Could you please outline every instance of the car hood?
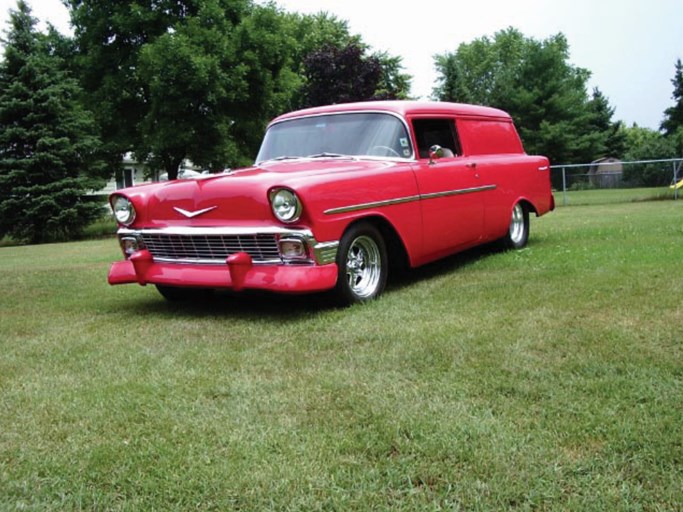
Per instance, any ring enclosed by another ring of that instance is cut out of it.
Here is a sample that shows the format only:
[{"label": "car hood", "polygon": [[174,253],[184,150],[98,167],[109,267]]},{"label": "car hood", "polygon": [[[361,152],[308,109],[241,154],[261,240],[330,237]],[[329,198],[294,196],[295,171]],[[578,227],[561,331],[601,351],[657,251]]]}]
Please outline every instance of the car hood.
[{"label": "car hood", "polygon": [[396,161],[348,158],[333,158],[298,159],[265,162],[255,166],[222,173],[137,187],[123,191],[134,203],[138,212],[138,222],[153,227],[176,225],[211,226],[225,225],[225,221],[273,222],[268,197],[269,190],[279,187],[287,187],[299,192],[318,185],[346,181],[357,174],[374,174],[405,163]]}]

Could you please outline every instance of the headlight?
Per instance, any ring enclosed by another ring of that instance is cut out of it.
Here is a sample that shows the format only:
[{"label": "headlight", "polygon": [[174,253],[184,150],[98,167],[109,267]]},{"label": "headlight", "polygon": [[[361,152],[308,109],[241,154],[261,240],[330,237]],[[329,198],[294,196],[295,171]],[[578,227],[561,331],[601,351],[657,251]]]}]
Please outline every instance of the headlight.
[{"label": "headlight", "polygon": [[127,226],[134,222],[136,214],[135,209],[130,200],[123,196],[118,195],[114,197],[111,203],[115,218],[118,222]]},{"label": "headlight", "polygon": [[272,210],[277,219],[283,222],[288,223],[296,222],[300,218],[302,211],[302,205],[296,194],[292,191],[287,189],[275,189],[270,194],[270,198]]}]

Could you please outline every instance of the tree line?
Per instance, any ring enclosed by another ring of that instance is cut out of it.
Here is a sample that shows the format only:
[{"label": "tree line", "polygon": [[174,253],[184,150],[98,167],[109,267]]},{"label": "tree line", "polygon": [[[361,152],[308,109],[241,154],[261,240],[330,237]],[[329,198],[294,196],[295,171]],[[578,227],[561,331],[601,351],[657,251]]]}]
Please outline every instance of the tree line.
[{"label": "tree line", "polygon": [[[347,23],[329,14],[303,15],[247,0],[120,0],[112,3],[95,0],[66,0],[75,34],[68,38],[49,26],[47,33],[39,32],[28,4],[19,0],[3,36],[4,53],[0,66],[0,236],[32,242],[69,239],[100,214],[100,204],[84,199],[85,191],[96,190],[121,169],[122,156],[130,152],[153,168],[164,169],[173,180],[184,158],[211,171],[251,164],[268,121],[281,113],[304,107],[361,100],[409,99],[411,78],[403,69],[401,58],[384,52],[373,52],[360,36],[350,33]],[[599,89],[587,93],[588,70],[569,65],[569,45],[562,33],[539,42],[511,28],[457,47],[457,51],[434,57],[439,77],[433,99],[491,105],[512,113],[528,152],[547,154],[555,163],[587,162],[603,156],[628,157],[631,150],[680,151],[683,110],[683,83],[680,60],[676,67],[674,107],[667,109],[661,132],[627,126],[613,120],[614,110]]]},{"label": "tree line", "polygon": [[[634,125],[629,127],[613,119],[615,111],[608,99],[597,87],[588,93],[589,70],[571,65],[569,61],[569,43],[563,34],[558,34],[541,41],[526,37],[518,30],[510,28],[497,32],[491,39],[487,36],[460,45],[455,52],[438,55],[435,62],[440,76],[434,95],[438,100],[485,104],[498,107],[510,113],[514,118],[527,152],[547,155],[554,164],[572,164],[589,163],[601,158],[612,157],[630,161],[683,157],[683,69],[680,58],[675,65],[673,98],[676,104],[665,110],[659,131]],[[625,178],[636,185],[655,186],[670,184],[670,175],[648,165]]]}]

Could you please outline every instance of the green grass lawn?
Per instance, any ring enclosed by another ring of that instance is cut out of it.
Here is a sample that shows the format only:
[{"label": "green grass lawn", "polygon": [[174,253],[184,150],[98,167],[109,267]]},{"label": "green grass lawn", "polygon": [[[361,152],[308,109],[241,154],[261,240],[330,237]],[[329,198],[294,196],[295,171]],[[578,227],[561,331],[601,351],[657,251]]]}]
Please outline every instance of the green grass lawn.
[{"label": "green grass lawn", "polygon": [[180,305],[165,303],[152,287],[106,285],[108,263],[121,257],[114,240],[0,248],[0,510],[528,510],[668,511],[683,510],[683,202],[654,202],[563,208],[533,222],[530,247],[518,252],[473,251],[412,272],[392,284],[381,299],[366,305],[337,310],[316,297],[224,296],[211,303]]},{"label": "green grass lawn", "polygon": [[[655,200],[673,199],[675,195],[674,190],[669,187],[652,187],[648,188],[630,188],[608,189],[570,190],[565,193],[561,191],[555,191],[555,198],[558,206],[572,206],[601,205],[617,203],[650,201]],[[683,190],[679,190],[678,197],[683,199]]]}]

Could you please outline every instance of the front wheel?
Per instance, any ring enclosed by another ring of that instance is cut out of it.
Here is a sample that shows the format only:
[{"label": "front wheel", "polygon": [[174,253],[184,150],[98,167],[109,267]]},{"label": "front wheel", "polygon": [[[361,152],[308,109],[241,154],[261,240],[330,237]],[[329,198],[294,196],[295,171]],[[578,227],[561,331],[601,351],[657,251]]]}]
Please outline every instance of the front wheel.
[{"label": "front wheel", "polygon": [[504,247],[510,249],[520,249],[526,246],[529,236],[529,211],[522,203],[517,203],[513,208],[509,227],[507,235],[502,240]]},{"label": "front wheel", "polygon": [[364,302],[376,298],[384,289],[387,281],[388,267],[386,246],[383,237],[377,228],[369,223],[360,223],[349,228],[342,237],[337,258],[338,276],[335,292],[337,297],[342,303],[349,304]]}]

